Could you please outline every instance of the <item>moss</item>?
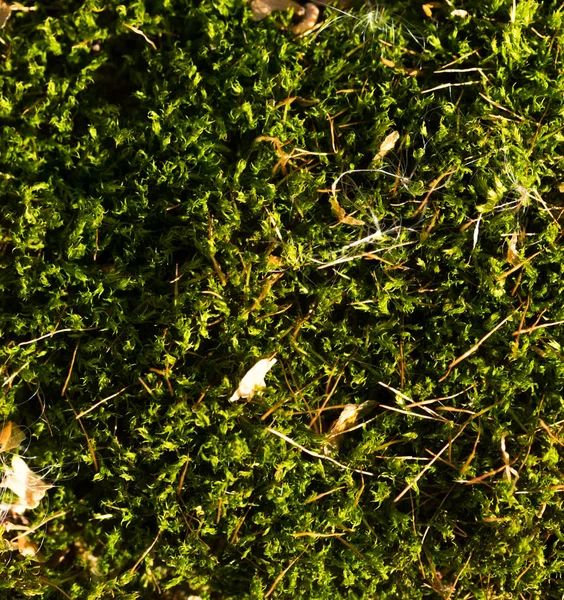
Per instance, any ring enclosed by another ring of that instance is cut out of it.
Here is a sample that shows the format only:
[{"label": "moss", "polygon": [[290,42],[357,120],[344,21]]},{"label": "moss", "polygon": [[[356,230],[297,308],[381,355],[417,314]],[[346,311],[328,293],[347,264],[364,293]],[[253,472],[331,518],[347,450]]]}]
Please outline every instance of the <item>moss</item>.
[{"label": "moss", "polygon": [[[11,596],[91,598],[183,598],[194,592],[205,598],[437,598],[556,598],[562,595],[560,427],[564,378],[562,355],[562,180],[563,81],[559,65],[563,13],[555,2],[467,2],[468,16],[453,16],[447,3],[426,16],[419,6],[382,2],[375,13],[359,1],[345,15],[325,7],[322,28],[296,40],[287,29],[292,16],[281,13],[255,24],[244,1],[185,2],[148,0],[126,3],[69,0],[15,12],[2,31],[0,94],[0,246],[0,320],[3,387],[0,413],[29,429],[28,463],[57,486],[33,516],[34,523],[65,510],[36,533],[47,562],[37,563],[14,556],[0,568],[0,586]],[[346,436],[336,462],[375,474],[366,476],[307,454],[268,431],[269,426],[312,452],[320,452],[337,409],[322,412],[312,425],[312,411],[368,400],[381,403],[372,421]],[[279,362],[268,376],[268,390],[246,403],[227,402],[243,374],[259,359],[276,353]],[[331,202],[333,182],[338,205],[363,225],[338,224]],[[394,150],[373,161],[391,131],[400,135]],[[516,233],[517,263],[508,260],[508,245]]]}]

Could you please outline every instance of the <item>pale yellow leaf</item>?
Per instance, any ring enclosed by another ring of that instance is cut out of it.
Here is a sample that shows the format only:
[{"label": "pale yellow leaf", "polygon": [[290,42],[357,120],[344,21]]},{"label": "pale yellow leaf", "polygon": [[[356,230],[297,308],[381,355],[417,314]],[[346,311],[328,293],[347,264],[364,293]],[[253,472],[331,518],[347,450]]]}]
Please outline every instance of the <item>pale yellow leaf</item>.
[{"label": "pale yellow leaf", "polygon": [[305,12],[304,16],[297,24],[292,27],[292,32],[297,35],[306,33],[314,28],[317,23],[319,16],[320,12],[318,7],[312,2],[309,2],[304,5]]},{"label": "pale yellow leaf", "polygon": [[432,11],[433,9],[442,7],[442,3],[433,1],[434,2],[429,2],[422,5],[422,9],[426,16],[430,18],[432,18]]},{"label": "pale yellow leaf", "polygon": [[8,421],[0,431],[0,452],[5,452],[17,448],[22,443],[26,436],[20,428],[12,422]]},{"label": "pale yellow leaf", "polygon": [[241,398],[252,398],[255,393],[265,388],[266,384],[264,378],[277,361],[277,359],[273,358],[271,359],[261,359],[248,371],[242,379],[237,389],[230,398],[231,403]]},{"label": "pale yellow leaf", "polygon": [[292,7],[297,15],[302,15],[305,13],[305,9],[299,4],[291,0],[252,0],[251,4],[251,8],[253,15],[253,20],[258,21],[262,20],[275,11],[290,10]]},{"label": "pale yellow leaf", "polygon": [[11,507],[11,511],[21,514],[26,510],[36,508],[45,495],[46,491],[54,486],[46,483],[37,475],[31,471],[23,459],[15,455],[12,459],[12,465],[4,479],[0,484],[1,487],[10,489],[18,498],[18,502]]},{"label": "pale yellow leaf", "polygon": [[393,150],[400,136],[399,132],[394,131],[388,134],[380,146],[379,150],[377,154],[374,159],[375,160],[383,158],[386,154]]},{"label": "pale yellow leaf", "polygon": [[332,209],[339,222],[340,223],[344,223],[350,225],[355,225],[359,226],[364,225],[363,221],[357,219],[353,217],[347,215],[346,212],[340,205],[335,197],[331,197],[330,202]]},{"label": "pale yellow leaf", "polygon": [[508,246],[506,257],[507,262],[514,266],[520,264],[521,262],[517,249],[518,236],[518,232],[513,232],[509,241]]},{"label": "pale yellow leaf", "polygon": [[338,450],[342,441],[342,435],[354,426],[360,418],[373,410],[377,406],[377,402],[369,400],[360,404],[349,404],[344,407],[340,415],[332,425],[328,433],[328,438],[323,447],[324,454],[328,455]]}]

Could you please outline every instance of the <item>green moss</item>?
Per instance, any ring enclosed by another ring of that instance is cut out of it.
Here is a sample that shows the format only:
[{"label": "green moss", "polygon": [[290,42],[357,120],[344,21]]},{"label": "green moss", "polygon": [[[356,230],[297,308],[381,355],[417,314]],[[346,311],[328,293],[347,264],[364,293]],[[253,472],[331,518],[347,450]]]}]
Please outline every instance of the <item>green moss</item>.
[{"label": "green moss", "polygon": [[[32,515],[33,524],[65,510],[34,534],[47,561],[39,563],[14,555],[0,567],[0,585],[7,597],[60,597],[59,587],[72,598],[180,598],[195,593],[207,598],[363,598],[560,598],[563,592],[560,424],[563,410],[562,309],[562,144],[564,83],[559,65],[563,14],[556,2],[468,2],[467,17],[455,17],[446,3],[428,18],[418,6],[384,2],[381,21],[360,1],[345,15],[325,8],[322,28],[297,40],[285,28],[291,16],[278,13],[257,24],[243,1],[102,3],[88,0],[37,4],[32,12],[15,11],[2,32],[0,92],[0,243],[1,415],[29,428],[28,463],[57,487]],[[269,426],[312,452],[321,452],[335,409],[312,425],[310,411],[370,399],[382,403],[370,424],[346,435],[337,462],[375,475],[361,475],[305,453],[266,430]],[[267,377],[268,390],[248,402],[227,402],[241,377],[257,360],[275,353],[280,361]],[[362,225],[338,224],[329,199],[335,181],[337,203]],[[391,131],[401,134],[395,149],[373,161]],[[520,268],[508,263],[508,246],[515,232]],[[379,383],[385,383],[416,402],[443,399],[417,408]]]}]

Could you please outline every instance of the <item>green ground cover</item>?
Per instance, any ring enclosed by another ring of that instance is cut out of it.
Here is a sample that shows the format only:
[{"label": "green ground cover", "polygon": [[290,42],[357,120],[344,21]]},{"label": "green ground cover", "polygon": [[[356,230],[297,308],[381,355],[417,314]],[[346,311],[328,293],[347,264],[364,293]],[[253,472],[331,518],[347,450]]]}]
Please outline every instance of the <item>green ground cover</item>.
[{"label": "green ground cover", "polygon": [[[422,5],[416,2],[351,3],[346,14],[325,7],[318,28],[299,38],[291,33],[292,13],[282,11],[258,23],[243,0],[63,1],[34,3],[32,11],[15,10],[0,33],[0,313],[1,417],[25,427],[28,441],[17,451],[53,488],[27,518],[42,552],[39,559],[5,551],[0,568],[0,597],[85,598],[350,598],[551,599],[564,595],[563,444],[563,248],[564,177],[562,171],[564,84],[561,59],[564,13],[558,1],[488,0]],[[277,357],[263,394],[229,403],[242,376],[261,358]],[[327,432],[345,404],[379,403],[330,449]]]}]

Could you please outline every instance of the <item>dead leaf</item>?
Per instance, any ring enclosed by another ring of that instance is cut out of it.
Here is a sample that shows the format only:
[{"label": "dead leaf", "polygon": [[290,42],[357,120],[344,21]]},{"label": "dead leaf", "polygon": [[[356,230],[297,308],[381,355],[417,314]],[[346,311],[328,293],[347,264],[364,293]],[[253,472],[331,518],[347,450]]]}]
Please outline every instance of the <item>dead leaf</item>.
[{"label": "dead leaf", "polygon": [[6,3],[2,1],[0,3],[0,30],[3,29],[11,15],[11,6]]},{"label": "dead leaf", "polygon": [[518,232],[513,232],[509,241],[508,246],[506,257],[507,262],[509,262],[513,267],[521,263],[521,261],[517,249],[517,244],[519,236]]},{"label": "dead leaf", "polygon": [[304,5],[305,13],[302,19],[295,25],[291,29],[294,34],[298,35],[306,33],[314,28],[317,23],[319,16],[320,12],[318,7],[312,2],[309,2]]},{"label": "dead leaf", "polygon": [[381,57],[380,59],[381,63],[390,68],[395,68],[401,71],[405,74],[409,76],[417,76],[423,74],[424,71],[421,69],[404,67],[400,65],[396,65],[396,63],[388,59]]},{"label": "dead leaf", "polygon": [[379,150],[373,161],[381,159],[388,153],[393,150],[400,136],[396,130],[388,134],[380,146]]},{"label": "dead leaf", "polygon": [[466,10],[460,9],[456,9],[451,11],[451,16],[461,18],[466,18],[469,14]]},{"label": "dead leaf", "polygon": [[231,402],[238,400],[241,398],[252,398],[255,393],[265,388],[266,384],[264,380],[265,376],[278,360],[273,358],[271,359],[261,359],[248,371],[242,379],[237,389],[233,394],[230,399]]},{"label": "dead leaf", "polygon": [[51,484],[47,484],[37,475],[31,471],[23,459],[15,455],[12,459],[12,465],[11,469],[7,469],[7,474],[4,479],[0,484],[1,487],[10,489],[18,498],[18,502],[11,505],[10,508],[14,513],[21,514],[26,510],[36,508],[45,495],[46,491],[53,487]]},{"label": "dead leaf", "polygon": [[350,429],[355,425],[359,418],[364,417],[376,407],[378,403],[375,401],[367,401],[360,404],[349,404],[345,406],[338,418],[332,425],[327,435],[328,438],[322,449],[326,455],[331,454],[339,450],[342,440],[342,436],[346,431]]},{"label": "dead leaf", "polygon": [[34,542],[27,536],[18,537],[17,542],[14,544],[22,556],[26,557],[34,557],[38,554],[39,550],[38,545]]},{"label": "dead leaf", "polygon": [[332,209],[340,224],[342,223],[350,225],[364,225],[364,222],[357,219],[353,217],[347,215],[346,212],[340,205],[335,197],[331,197],[330,202]]},{"label": "dead leaf", "polygon": [[0,452],[5,452],[17,448],[22,443],[26,436],[20,428],[12,422],[8,421],[0,431]]},{"label": "dead leaf", "polygon": [[258,21],[262,20],[271,14],[272,12],[285,10],[294,9],[295,14],[300,16],[305,14],[305,8],[292,0],[252,0],[251,4],[251,8],[253,15],[253,20]]},{"label": "dead leaf", "polygon": [[422,9],[426,16],[430,18],[432,18],[432,11],[433,9],[442,7],[442,3],[440,2],[429,2],[422,5]]}]

